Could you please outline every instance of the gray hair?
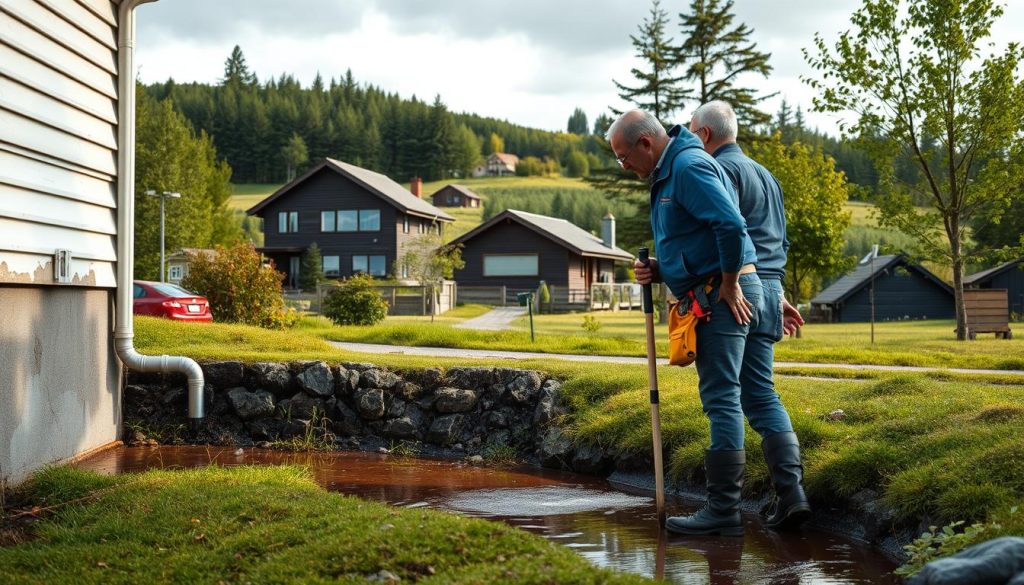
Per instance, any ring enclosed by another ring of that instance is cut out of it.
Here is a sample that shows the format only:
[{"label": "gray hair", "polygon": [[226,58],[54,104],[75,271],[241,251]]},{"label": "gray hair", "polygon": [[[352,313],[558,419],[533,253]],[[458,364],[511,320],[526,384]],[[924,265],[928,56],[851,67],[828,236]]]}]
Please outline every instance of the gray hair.
[{"label": "gray hair", "polygon": [[662,124],[650,113],[643,110],[636,109],[624,112],[608,129],[604,138],[610,142],[613,136],[620,133],[624,143],[635,144],[640,138],[645,136],[653,138],[665,134],[665,130]]},{"label": "gray hair", "polygon": [[703,127],[708,127],[715,140],[735,141],[738,133],[738,125],[735,113],[730,104],[724,101],[716,100],[704,104],[697,108],[693,115],[693,120],[698,128]]}]

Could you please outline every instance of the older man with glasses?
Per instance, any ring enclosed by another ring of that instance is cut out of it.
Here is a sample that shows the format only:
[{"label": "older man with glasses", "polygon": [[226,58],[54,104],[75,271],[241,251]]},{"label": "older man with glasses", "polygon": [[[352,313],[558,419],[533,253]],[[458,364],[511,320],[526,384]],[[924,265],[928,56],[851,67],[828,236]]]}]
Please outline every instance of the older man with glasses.
[{"label": "older man with glasses", "polygon": [[651,185],[651,220],[658,260],[652,259],[649,266],[634,264],[637,281],[644,285],[657,279],[666,283],[676,298],[684,298],[690,290],[711,284],[712,313],[709,321],[698,325],[696,365],[703,408],[710,420],[712,442],[704,457],[708,495],[707,504],[693,515],[668,518],[667,527],[672,532],[691,535],[743,535],[743,527],[739,509],[745,467],[744,434],[740,379],[744,349],[752,321],[763,311],[763,290],[755,268],[756,252],[739,211],[730,180],[719,165],[704,150],[700,139],[678,125],[667,133],[659,121],[646,111],[634,110],[623,114],[608,130],[607,138],[619,164]]}]

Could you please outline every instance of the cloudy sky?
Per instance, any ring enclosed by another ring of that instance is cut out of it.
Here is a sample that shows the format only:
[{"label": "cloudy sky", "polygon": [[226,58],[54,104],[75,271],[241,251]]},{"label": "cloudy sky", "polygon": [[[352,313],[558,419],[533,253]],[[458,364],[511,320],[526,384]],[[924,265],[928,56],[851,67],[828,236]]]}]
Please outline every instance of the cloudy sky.
[{"label": "cloudy sky", "polygon": [[[290,71],[306,86],[319,71],[325,79],[339,77],[350,68],[358,81],[429,100],[439,93],[451,109],[506,119],[515,123],[552,130],[563,130],[574,107],[582,107],[591,121],[610,106],[621,107],[612,79],[630,83],[629,69],[637,64],[629,38],[649,11],[649,3],[641,0],[520,0],[514,3],[467,0],[162,0],[138,9],[138,74],[145,83],[168,79],[215,83],[222,74],[224,61],[236,43],[242,47],[249,65],[261,79]],[[800,49],[810,46],[816,31],[829,40],[848,27],[849,17],[860,0],[735,0],[736,19],[751,26],[759,49],[772,53],[773,76],[747,80],[764,93],[780,92],[766,107],[773,112],[783,97],[810,110],[812,94],[799,78],[810,73]],[[1024,21],[1024,1],[1011,0],[992,37],[998,48],[1015,38]],[[689,0],[662,0],[662,7],[671,14],[674,29]],[[834,133],[835,118],[808,113],[810,123]]]}]

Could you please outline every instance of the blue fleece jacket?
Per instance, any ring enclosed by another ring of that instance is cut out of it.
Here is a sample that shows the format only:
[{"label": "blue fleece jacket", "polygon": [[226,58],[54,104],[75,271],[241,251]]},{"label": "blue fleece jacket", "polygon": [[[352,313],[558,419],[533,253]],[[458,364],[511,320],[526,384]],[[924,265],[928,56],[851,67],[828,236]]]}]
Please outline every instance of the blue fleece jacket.
[{"label": "blue fleece jacket", "polygon": [[722,146],[714,152],[713,157],[724,169],[737,193],[740,212],[745,221],[757,255],[757,273],[763,279],[780,279],[784,277],[788,251],[790,244],[786,235],[786,224],[782,189],[775,177],[760,164],[746,156],[737,144],[731,143]]},{"label": "blue fleece jacket", "polygon": [[726,173],[703,148],[701,141],[686,129],[676,125],[669,133],[673,138],[667,146],[661,162],[652,172],[651,201],[651,219],[660,276],[675,296],[680,297],[708,275],[724,272],[738,272],[743,265],[757,262],[756,253],[737,205],[737,196]]}]

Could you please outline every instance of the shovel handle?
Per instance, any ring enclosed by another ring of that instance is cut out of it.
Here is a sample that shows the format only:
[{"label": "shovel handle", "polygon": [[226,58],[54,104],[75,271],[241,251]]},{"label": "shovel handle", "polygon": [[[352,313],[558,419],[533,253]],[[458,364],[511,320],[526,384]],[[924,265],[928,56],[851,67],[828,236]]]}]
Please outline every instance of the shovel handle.
[{"label": "shovel handle", "polygon": [[[642,285],[642,309],[644,314],[653,314],[653,302],[652,285],[650,283]],[[638,260],[645,266],[650,266],[649,249],[646,247],[640,247],[638,254]]]}]

